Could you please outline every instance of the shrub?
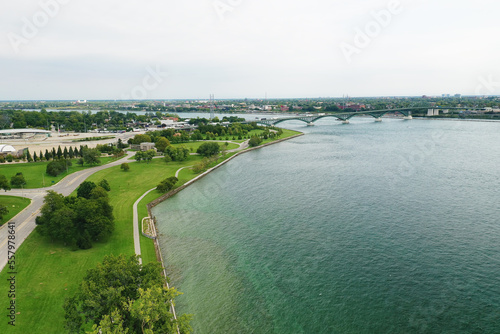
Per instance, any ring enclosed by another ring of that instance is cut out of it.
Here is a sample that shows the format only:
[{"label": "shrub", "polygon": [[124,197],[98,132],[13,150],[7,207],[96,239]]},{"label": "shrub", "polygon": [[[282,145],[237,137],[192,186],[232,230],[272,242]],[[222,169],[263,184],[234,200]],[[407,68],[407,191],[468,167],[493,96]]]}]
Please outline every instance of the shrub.
[{"label": "shrub", "polygon": [[254,136],[249,140],[249,146],[251,147],[255,147],[261,144],[262,143],[262,139],[260,137]]},{"label": "shrub", "polygon": [[11,186],[15,188],[19,188],[24,185],[26,185],[26,181],[22,173],[23,172],[18,172],[16,175],[11,178],[11,183],[10,181]]},{"label": "shrub", "polygon": [[197,151],[197,153],[203,156],[208,157],[218,154],[220,150],[220,146],[216,143],[214,142],[210,142],[208,143],[204,143],[200,145]]},{"label": "shrub", "polygon": [[56,176],[66,171],[67,167],[71,166],[73,164],[68,160],[55,160],[47,164],[46,171],[47,174],[55,177]]},{"label": "shrub", "polygon": [[165,193],[173,189],[178,180],[175,176],[171,177],[170,177],[164,180],[158,185],[156,189],[161,192]]},{"label": "shrub", "polygon": [[120,167],[123,171],[128,171],[130,168],[128,163],[122,163]]}]

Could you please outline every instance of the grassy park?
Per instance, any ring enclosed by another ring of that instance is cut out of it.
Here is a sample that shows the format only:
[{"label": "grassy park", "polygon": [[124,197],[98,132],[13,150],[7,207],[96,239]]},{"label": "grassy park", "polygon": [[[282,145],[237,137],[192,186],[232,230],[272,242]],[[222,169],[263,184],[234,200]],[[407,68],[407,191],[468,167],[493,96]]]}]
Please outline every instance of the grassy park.
[{"label": "grassy park", "polygon": [[[5,175],[8,180],[18,172],[22,172],[27,184],[23,187],[26,189],[41,188],[50,186],[58,182],[68,175],[94,166],[86,164],[82,166],[77,164],[77,159],[70,159],[72,163],[67,172],[65,172],[55,177],[46,174],[46,170],[48,162],[15,163],[11,164],[4,164],[0,165],[0,174]],[[106,164],[116,159],[112,157],[100,157],[101,165]]]},{"label": "grassy park", "polygon": [[[201,144],[208,142],[211,142],[209,141],[197,141],[193,142],[184,143],[176,144],[172,144],[173,147],[176,147],[183,146],[190,150],[191,152],[195,153]],[[232,143],[231,144],[228,140],[229,143],[227,147],[227,150],[237,149],[239,146],[239,145]],[[218,142],[218,143],[221,147],[223,146],[225,141],[223,142]]]},{"label": "grassy park", "polygon": [[[15,254],[18,266],[16,275],[17,287],[16,295],[18,315],[16,321],[16,330],[20,333],[62,333],[64,321],[63,305],[65,298],[73,296],[78,285],[82,280],[89,268],[93,268],[108,254],[116,255],[123,254],[129,256],[134,254],[132,214],[134,202],[147,191],[157,186],[160,181],[175,174],[179,168],[191,166],[202,159],[202,156],[189,156],[186,161],[165,163],[162,159],[155,159],[148,163],[129,162],[130,170],[124,171],[117,166],[100,171],[90,176],[87,180],[97,182],[106,178],[111,188],[109,194],[110,204],[114,207],[115,230],[107,242],[96,242],[91,249],[74,251],[69,247],[57,242],[50,242],[47,238],[40,236],[36,229],[24,242]],[[156,261],[154,246],[151,240],[141,235],[141,250],[144,263]],[[147,215],[146,204],[163,194],[153,189],[138,205],[139,220]],[[27,180],[32,175],[41,174],[45,163],[39,163],[38,170],[28,171],[32,164],[14,165],[13,174],[19,171],[23,172]],[[186,168],[180,172],[177,187],[198,175]],[[1,321],[0,332],[5,333],[11,330],[6,321]],[[7,269],[0,272],[0,281],[6,282],[8,277]],[[280,139],[296,135],[297,132],[285,130]],[[2,167],[2,173],[10,176],[8,172]],[[229,153],[226,158],[233,155]]]},{"label": "grassy park", "polygon": [[10,196],[4,196],[0,197],[0,204],[7,207],[8,211],[9,211],[3,218],[0,222],[0,226],[1,225],[8,221],[20,212],[25,208],[31,203],[31,200],[26,198]]}]

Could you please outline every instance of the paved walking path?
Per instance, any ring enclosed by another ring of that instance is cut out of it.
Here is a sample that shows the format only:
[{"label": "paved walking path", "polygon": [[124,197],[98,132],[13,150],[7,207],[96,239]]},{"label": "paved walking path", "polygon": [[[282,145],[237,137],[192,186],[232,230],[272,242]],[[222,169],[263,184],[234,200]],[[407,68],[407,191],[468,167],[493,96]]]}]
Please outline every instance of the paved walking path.
[{"label": "paved walking path", "polygon": [[[142,230],[142,226],[139,225],[139,222],[143,220],[138,216],[138,211],[137,207],[141,200],[152,191],[156,189],[156,187],[145,192],[133,205],[133,228],[134,244],[135,254],[139,256],[141,256],[140,240],[140,236],[142,231],[140,231],[140,227]],[[175,175],[177,178],[179,173],[182,169],[191,167],[193,166],[187,166],[181,168],[177,170]],[[139,258],[139,261],[142,265],[142,260],[143,259]]]},{"label": "paved walking path", "polygon": [[[135,254],[141,257],[140,238],[141,231],[139,231],[139,222],[140,220],[138,216],[138,212],[137,207],[140,201],[148,194],[152,191],[156,189],[156,187],[147,191],[134,203],[133,208],[133,230],[134,244]],[[143,259],[139,258],[139,261],[142,265],[142,260]],[[142,230],[142,225],[141,228]]]}]

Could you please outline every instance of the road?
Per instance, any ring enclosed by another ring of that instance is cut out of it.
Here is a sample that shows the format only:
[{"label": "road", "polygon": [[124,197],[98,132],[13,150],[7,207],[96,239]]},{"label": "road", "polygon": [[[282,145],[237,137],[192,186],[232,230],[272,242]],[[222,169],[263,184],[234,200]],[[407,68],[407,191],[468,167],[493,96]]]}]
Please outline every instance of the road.
[{"label": "road", "polygon": [[[55,185],[44,188],[20,190],[18,189],[0,193],[0,195],[24,197],[29,198],[32,200],[29,206],[12,219],[10,222],[15,222],[15,249],[17,250],[24,241],[36,227],[35,219],[39,214],[44,201],[44,197],[49,189],[67,196],[71,194],[81,183],[91,175],[101,170],[119,165],[135,154],[135,152],[128,152],[126,156],[121,159],[102,166],[99,166],[83,170],[69,175]],[[4,267],[8,260],[8,224],[4,224],[0,229],[0,272]]]}]

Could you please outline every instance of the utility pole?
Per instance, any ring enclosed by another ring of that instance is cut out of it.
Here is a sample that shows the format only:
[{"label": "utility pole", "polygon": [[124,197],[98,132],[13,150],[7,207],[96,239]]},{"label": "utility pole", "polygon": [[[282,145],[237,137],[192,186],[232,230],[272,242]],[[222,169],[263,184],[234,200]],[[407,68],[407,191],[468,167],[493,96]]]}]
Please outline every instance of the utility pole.
[{"label": "utility pole", "polygon": [[214,103],[214,94],[211,94],[210,97],[210,120],[214,119],[215,116],[214,113],[215,108]]}]

